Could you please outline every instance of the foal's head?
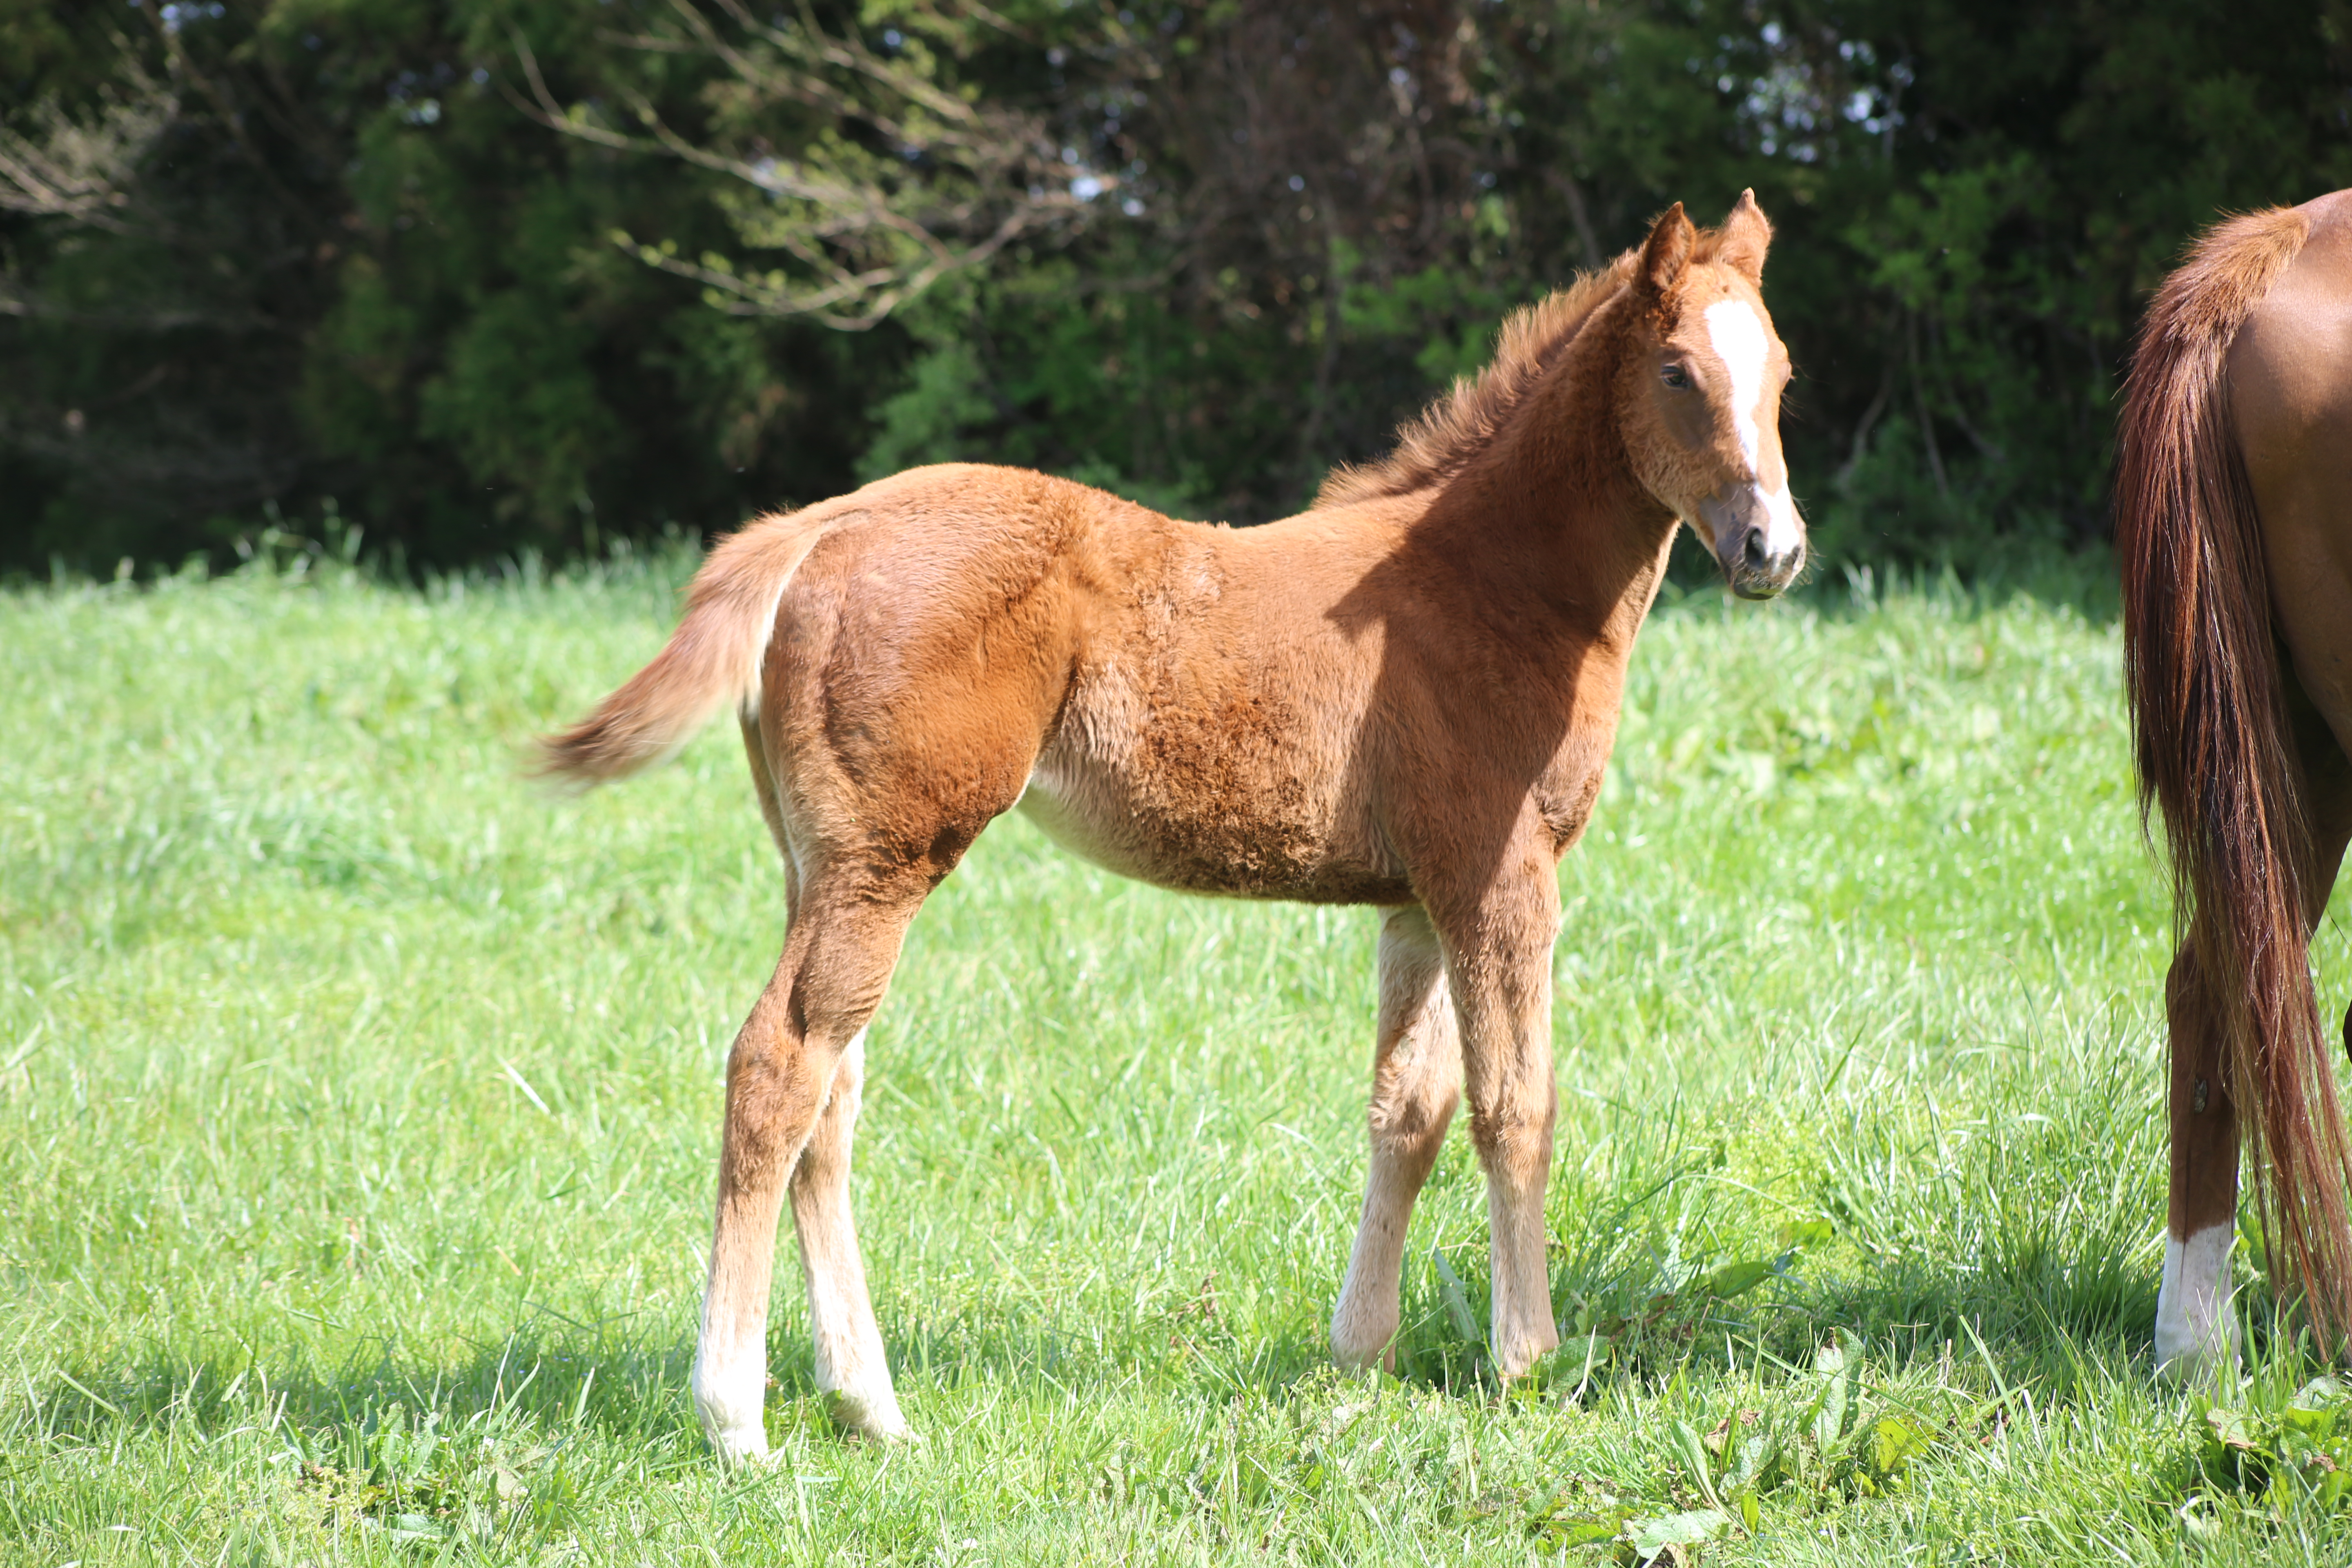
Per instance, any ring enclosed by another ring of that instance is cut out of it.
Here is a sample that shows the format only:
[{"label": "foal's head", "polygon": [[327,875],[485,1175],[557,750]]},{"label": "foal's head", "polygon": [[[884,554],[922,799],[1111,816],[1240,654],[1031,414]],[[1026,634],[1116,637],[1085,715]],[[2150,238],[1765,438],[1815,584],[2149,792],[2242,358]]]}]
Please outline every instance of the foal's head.
[{"label": "foal's head", "polygon": [[1790,360],[1759,292],[1771,227],[1748,191],[1719,230],[1702,236],[1676,204],[1658,220],[1636,260],[1632,283],[1638,310],[1616,396],[1620,424],[1634,473],[1652,493],[1707,542],[1736,595],[1769,598],[1788,586],[1806,560],[1805,529],[1790,495],[1777,424],[1780,394],[1790,375]]}]

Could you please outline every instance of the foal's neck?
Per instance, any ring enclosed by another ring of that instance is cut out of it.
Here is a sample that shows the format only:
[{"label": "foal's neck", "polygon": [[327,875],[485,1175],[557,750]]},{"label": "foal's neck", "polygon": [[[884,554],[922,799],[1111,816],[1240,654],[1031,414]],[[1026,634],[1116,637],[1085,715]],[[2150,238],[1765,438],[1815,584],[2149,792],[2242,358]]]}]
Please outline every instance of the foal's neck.
[{"label": "foal's neck", "polygon": [[1615,402],[1625,339],[1622,300],[1594,312],[1481,453],[1437,494],[1419,528],[1448,561],[1503,600],[1538,604],[1582,639],[1627,653],[1662,580],[1675,519],[1633,476],[1620,434]]}]

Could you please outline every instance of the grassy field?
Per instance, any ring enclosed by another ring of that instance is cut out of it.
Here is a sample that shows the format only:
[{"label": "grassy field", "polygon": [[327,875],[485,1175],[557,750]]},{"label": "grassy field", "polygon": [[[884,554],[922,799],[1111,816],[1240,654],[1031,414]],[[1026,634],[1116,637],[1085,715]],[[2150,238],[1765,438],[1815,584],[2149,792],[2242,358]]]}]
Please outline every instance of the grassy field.
[{"label": "grassy field", "polygon": [[[1700,596],[1661,609],[1639,649],[1623,734],[1594,830],[1562,868],[1553,1286],[1573,1347],[1547,1377],[1499,1394],[1484,1371],[1484,1198],[1465,1141],[1450,1144],[1414,1220],[1401,1376],[1343,1379],[1320,1351],[1360,1194],[1375,921],[1369,912],[1193,900],[1123,883],[1002,822],[925,910],[875,1033],[856,1193],[880,1318],[920,1447],[889,1450],[839,1440],[813,1394],[796,1272],[786,1260],[772,1340],[773,1468],[730,1477],[709,1461],[685,1390],[708,1227],[724,1049],[781,942],[782,884],[731,735],[709,734],[669,770],[572,803],[519,778],[520,742],[634,669],[667,631],[682,561],[395,592],[339,570],[15,592],[0,614],[0,1563],[1601,1561],[1705,1533],[1706,1563],[2347,1562],[2352,1527],[2310,1469],[2255,1458],[2341,1437],[2287,1401],[2310,1373],[2275,1339],[2222,1396],[2252,1447],[2211,1464],[2206,1397],[2153,1384],[2148,1352],[2165,1194],[2158,1005],[2169,914],[2132,810],[2114,628],[2068,608],[1929,591],[1757,608]],[[2352,960],[2334,921],[2320,962],[2338,1007]]]}]

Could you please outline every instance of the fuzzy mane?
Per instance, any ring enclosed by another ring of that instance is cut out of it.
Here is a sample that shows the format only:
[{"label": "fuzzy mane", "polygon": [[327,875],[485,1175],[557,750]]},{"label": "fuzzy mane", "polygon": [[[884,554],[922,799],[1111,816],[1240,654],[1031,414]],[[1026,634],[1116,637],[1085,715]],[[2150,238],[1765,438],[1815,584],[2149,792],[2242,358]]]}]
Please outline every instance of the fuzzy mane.
[{"label": "fuzzy mane", "polygon": [[[1570,286],[1509,314],[1499,329],[1493,360],[1475,378],[1463,377],[1415,418],[1400,426],[1391,453],[1369,463],[1335,467],[1321,487],[1313,506],[1321,509],[1408,494],[1449,480],[1494,439],[1580,329],[1633,279],[1640,251],[1629,248],[1604,268],[1579,275]],[[1699,228],[1689,264],[1712,262],[1722,243],[1720,229]]]}]

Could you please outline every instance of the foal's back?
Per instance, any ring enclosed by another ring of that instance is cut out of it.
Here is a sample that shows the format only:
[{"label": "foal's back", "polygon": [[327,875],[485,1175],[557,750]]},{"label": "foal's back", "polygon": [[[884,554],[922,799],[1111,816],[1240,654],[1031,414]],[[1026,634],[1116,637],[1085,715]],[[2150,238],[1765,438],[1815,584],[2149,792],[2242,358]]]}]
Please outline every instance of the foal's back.
[{"label": "foal's back", "polygon": [[899,839],[959,847],[1015,802],[1063,846],[1123,874],[1181,890],[1344,903],[1408,904],[1433,860],[1492,862],[1494,845],[1451,841],[1475,821],[1493,837],[1529,805],[1547,819],[1555,853],[1582,824],[1615,710],[1619,657],[1590,658],[1585,639],[1538,616],[1514,616],[1508,591],[1468,576],[1425,497],[1403,496],[1324,508],[1248,531],[1173,521],[1090,488],[1023,470],[953,465],[914,470],[776,525],[824,530],[782,599],[765,676],[765,747],[797,827],[849,847],[887,825]]},{"label": "foal's back", "polygon": [[1411,889],[1375,819],[1372,778],[1379,742],[1366,733],[1390,629],[1364,601],[1402,534],[1385,509],[1357,506],[1244,531],[1175,521],[1084,485],[1024,470],[947,464],[908,472],[771,526],[823,530],[782,596],[763,677],[763,752],[779,772],[796,831],[865,833],[895,819],[965,837],[1016,802],[1064,845],[1126,875],[1191,890],[1348,901],[1404,902]]}]

